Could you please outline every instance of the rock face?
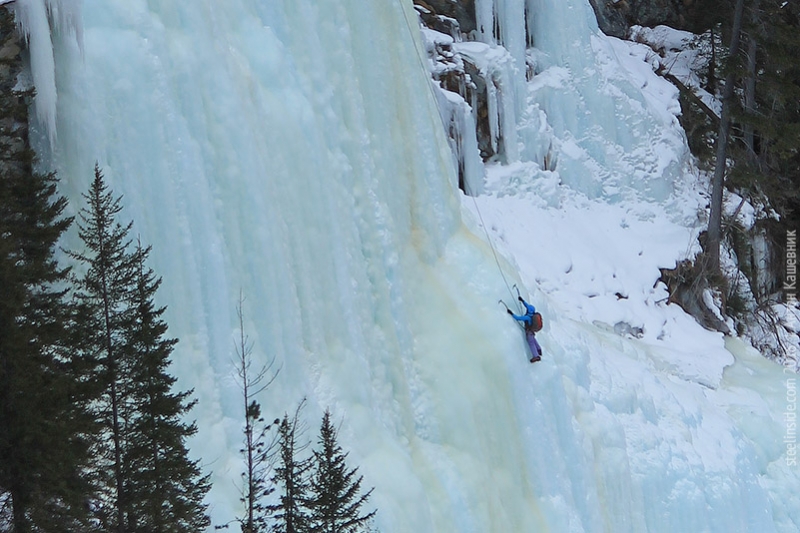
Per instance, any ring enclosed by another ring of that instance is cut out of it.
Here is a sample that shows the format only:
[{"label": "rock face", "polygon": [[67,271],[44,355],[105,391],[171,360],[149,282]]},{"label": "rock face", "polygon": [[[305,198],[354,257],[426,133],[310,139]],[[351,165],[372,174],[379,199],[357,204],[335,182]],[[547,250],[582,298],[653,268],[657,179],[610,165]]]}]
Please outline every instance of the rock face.
[{"label": "rock face", "polygon": [[623,38],[627,36],[628,29],[633,25],[652,27],[659,25],[665,25],[679,29],[686,29],[686,18],[690,16],[695,0],[589,0],[595,12],[600,29],[608,35]]},{"label": "rock face", "polygon": [[684,8],[686,3],[681,0],[622,0],[617,3],[626,3],[628,6],[625,12],[626,20],[631,24],[636,24],[650,27],[662,24],[674,27],[679,27],[683,25],[683,16]]},{"label": "rock face", "polygon": [[479,192],[483,169],[481,161],[495,160],[506,161],[508,140],[504,136],[514,129],[508,126],[513,117],[504,116],[502,95],[511,89],[510,73],[513,69],[513,60],[501,43],[483,43],[476,30],[475,0],[413,0],[423,28],[423,37],[431,64],[432,77],[440,89],[439,106],[456,160],[460,187],[469,194]]},{"label": "rock face", "polygon": [[[414,4],[423,8],[432,13],[457,22],[461,32],[465,33],[469,33],[477,29],[474,0],[414,0]],[[423,22],[431,28],[444,33],[449,33],[434,25],[430,25],[423,15]]]},{"label": "rock face", "polygon": [[[685,18],[692,8],[695,0],[589,0],[596,14],[600,29],[606,34],[621,38],[625,37],[631,24],[651,27],[662,24],[685,30]],[[460,31],[466,34],[476,30],[475,0],[414,0],[414,4],[457,23],[460,27]],[[449,34],[445,29],[440,27],[441,21],[430,24],[423,16],[423,22],[431,28]]]},{"label": "rock face", "polygon": [[25,154],[29,149],[28,138],[28,108],[32,94],[28,91],[19,89],[19,76],[23,69],[22,55],[23,45],[17,32],[13,16],[6,8],[0,7],[0,176],[10,172],[24,172],[30,163]]},{"label": "rock face", "polygon": [[625,18],[624,13],[628,8],[628,3],[624,0],[611,1],[609,0],[589,0],[592,7],[595,12],[600,29],[608,35],[620,38],[625,38],[629,28],[629,25]]},{"label": "rock face", "polygon": [[434,80],[438,82],[442,89],[458,95],[472,107],[475,120],[478,147],[481,157],[485,161],[499,154],[497,143],[492,142],[492,132],[489,115],[489,88],[486,83],[495,83],[490,73],[483,71],[470,57],[459,52],[456,43],[439,41],[432,41],[433,48],[429,52],[431,59],[437,64],[432,74]]}]

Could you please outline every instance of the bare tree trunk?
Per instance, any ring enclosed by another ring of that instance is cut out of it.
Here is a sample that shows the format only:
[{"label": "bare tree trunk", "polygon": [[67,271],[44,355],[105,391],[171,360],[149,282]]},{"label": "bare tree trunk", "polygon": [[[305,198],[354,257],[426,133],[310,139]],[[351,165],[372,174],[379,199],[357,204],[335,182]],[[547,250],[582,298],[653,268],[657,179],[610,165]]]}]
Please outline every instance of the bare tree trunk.
[{"label": "bare tree trunk", "polygon": [[[722,202],[726,166],[728,135],[730,127],[731,100],[734,95],[735,72],[730,70],[726,75],[721,99],[722,107],[719,131],[716,143],[716,157],[715,170],[712,180],[712,190],[710,216],[707,235],[706,250],[708,258],[708,267],[713,274],[719,272],[719,264],[721,236]],[[735,58],[739,52],[744,0],[737,0],[735,8],[731,42],[729,49],[729,58]]]},{"label": "bare tree trunk", "polygon": [[[751,28],[748,37],[747,60],[747,76],[745,81],[744,94],[744,105],[746,113],[751,116],[755,115],[756,68],[757,64],[757,47],[756,32],[759,20],[758,12],[759,8],[760,0],[755,0],[752,5],[750,18],[751,22]],[[755,134],[753,124],[748,122],[744,126],[744,138],[746,146],[747,156],[747,162],[750,167],[754,169],[758,168],[758,158],[755,148]]]},{"label": "bare tree trunk", "polygon": [[244,533],[262,533],[268,530],[264,520],[264,507],[260,500],[273,491],[268,485],[267,470],[264,464],[274,444],[266,441],[266,437],[271,425],[265,425],[260,411],[261,407],[255,397],[268,388],[277,376],[278,371],[272,371],[275,360],[274,356],[269,363],[257,369],[252,369],[252,345],[245,334],[244,323],[243,297],[240,292],[237,314],[239,322],[240,335],[236,351],[237,355],[236,368],[242,393],[245,414],[244,447],[240,450],[246,461],[246,470],[243,475],[245,485],[242,489],[242,502],[245,506],[245,517],[237,518]]},{"label": "bare tree trunk", "polygon": [[[745,81],[744,96],[744,108],[748,115],[753,115],[755,112],[755,76],[757,45],[755,38],[751,35],[748,40],[747,59],[747,77]],[[757,156],[755,150],[755,141],[754,128],[752,124],[748,122],[744,126],[744,137],[746,148],[748,165],[755,168],[757,164]]]},{"label": "bare tree trunk", "polygon": [[237,309],[240,331],[240,343],[237,351],[239,355],[238,370],[241,381],[245,418],[246,423],[245,432],[246,472],[247,483],[245,497],[246,511],[247,515],[243,529],[243,533],[255,533],[255,518],[254,514],[256,502],[256,479],[254,455],[253,422],[250,412],[250,391],[251,379],[248,373],[251,364],[250,355],[251,351],[244,333],[243,314],[243,298],[241,294]]},{"label": "bare tree trunk", "polygon": [[715,95],[717,88],[717,83],[716,64],[717,60],[716,51],[716,47],[714,29],[713,24],[710,29],[711,58],[708,65],[708,91]]},{"label": "bare tree trunk", "polygon": [[[106,355],[106,367],[109,372],[112,422],[112,439],[114,447],[114,473],[116,492],[116,500],[115,504],[117,517],[117,533],[125,533],[125,518],[121,442],[121,426],[119,420],[119,394],[117,390],[118,375],[111,330],[111,322],[110,299],[107,282],[107,273],[104,265],[101,275],[102,279],[102,294],[105,331],[104,331]],[[100,248],[105,250],[102,234],[100,240]]]}]

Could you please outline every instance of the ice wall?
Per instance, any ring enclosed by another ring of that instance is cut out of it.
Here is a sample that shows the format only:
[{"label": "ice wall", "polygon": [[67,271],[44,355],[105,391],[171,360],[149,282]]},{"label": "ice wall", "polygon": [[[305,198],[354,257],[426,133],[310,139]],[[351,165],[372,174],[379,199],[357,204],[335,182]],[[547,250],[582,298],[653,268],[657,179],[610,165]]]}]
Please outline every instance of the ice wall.
[{"label": "ice wall", "polygon": [[563,183],[590,197],[618,201],[634,194],[663,202],[674,190],[672,183],[679,180],[689,156],[682,133],[678,133],[676,114],[680,111],[672,95],[677,89],[662,80],[655,80],[652,86],[633,86],[630,77],[637,78],[636,73],[626,72],[618,56],[629,51],[600,33],[593,11],[587,0],[474,0],[478,30],[465,38],[471,42],[456,42],[451,49],[476,65],[487,84],[487,111],[492,147],[502,138],[500,159],[503,163],[534,162],[547,171],[559,167]]},{"label": "ice wall", "polygon": [[[592,8],[586,0],[528,0],[529,25],[535,50],[537,81],[531,84],[532,98],[546,114],[554,133],[557,156],[565,181],[591,197],[617,199],[626,198],[625,192],[634,190],[653,200],[662,201],[674,191],[673,183],[679,180],[689,154],[683,134],[677,124],[678,107],[675,88],[662,80],[655,78],[643,86],[635,86],[629,81],[640,77],[629,71],[616,57],[630,52],[616,40],[600,35]],[[649,68],[645,62],[639,68]]]},{"label": "ice wall", "polygon": [[307,395],[310,425],[327,405],[342,422],[342,437],[375,493],[383,531],[511,531],[540,523],[517,421],[508,368],[497,360],[518,361],[501,317],[486,309],[480,272],[492,267],[485,249],[460,226],[454,170],[425,70],[421,66],[416,22],[409,3],[230,1],[223,10],[217,2],[85,1],[83,55],[69,38],[56,42],[57,140],[52,151],[40,146],[59,174],[76,211],[97,160],[115,191],[125,196],[125,216],[133,218],[143,241],[153,245],[153,267],[165,278],[159,301],[167,305],[171,334],[181,338],[174,360],[181,386],[197,389],[199,434],[191,446],[215,477],[211,508],[216,523],[232,519],[238,506],[239,448],[238,392],[231,378],[236,301],[243,291],[246,326],[260,361],[276,355],[282,373],[264,399],[266,412],[279,416]]}]

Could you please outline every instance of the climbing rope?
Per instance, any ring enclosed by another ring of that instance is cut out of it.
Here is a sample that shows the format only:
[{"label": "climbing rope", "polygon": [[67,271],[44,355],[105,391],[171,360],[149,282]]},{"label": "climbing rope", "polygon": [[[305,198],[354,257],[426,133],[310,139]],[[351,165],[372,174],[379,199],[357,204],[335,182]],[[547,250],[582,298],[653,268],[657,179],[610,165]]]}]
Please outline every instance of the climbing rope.
[{"label": "climbing rope", "polygon": [[[415,48],[417,58],[423,72],[431,72],[429,67],[426,63],[426,60],[423,56],[423,51],[416,46],[417,39],[421,38],[418,24],[415,31],[414,26],[409,18],[409,14],[403,4],[403,0],[398,0],[401,12],[402,12]],[[435,104],[438,102],[432,85],[432,80],[428,79],[427,84],[431,97],[431,101]],[[439,123],[443,129],[445,127],[440,117]],[[438,109],[434,115],[439,117]],[[412,10],[416,13],[416,12],[412,6]]]},{"label": "climbing rope", "polygon": [[[498,269],[508,291],[511,296],[512,301],[514,301],[514,294],[506,278],[498,258],[496,251],[477,203],[474,196],[470,196],[477,212],[491,249]],[[414,41],[414,30],[407,11],[403,5],[403,1],[399,0],[401,12],[402,11],[410,34]],[[420,50],[417,48],[417,58],[423,71],[428,72],[429,70],[424,61]],[[429,81],[428,86],[433,102],[437,101],[436,96],[433,92],[433,87]],[[444,123],[442,127],[444,130]]]},{"label": "climbing rope", "polygon": [[479,208],[474,196],[471,196],[475,208],[478,215],[494,257],[498,269],[508,291],[511,296],[512,302],[514,299],[514,295],[501,266],[494,246]]}]

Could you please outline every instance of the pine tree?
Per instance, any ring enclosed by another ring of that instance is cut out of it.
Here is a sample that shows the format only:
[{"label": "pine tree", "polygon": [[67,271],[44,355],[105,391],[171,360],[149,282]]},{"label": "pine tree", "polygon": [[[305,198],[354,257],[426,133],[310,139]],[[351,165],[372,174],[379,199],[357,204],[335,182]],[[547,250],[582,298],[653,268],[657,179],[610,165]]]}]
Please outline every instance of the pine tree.
[{"label": "pine tree", "polygon": [[[243,297],[240,296],[237,312],[239,322],[240,336],[236,351],[237,357],[236,368],[243,399],[245,426],[243,448],[240,450],[245,460],[245,472],[241,473],[244,483],[241,500],[245,508],[244,516],[237,518],[243,533],[264,533],[268,532],[269,510],[264,501],[275,490],[269,478],[269,460],[276,444],[275,440],[270,438],[271,424],[266,424],[261,412],[261,405],[255,398],[271,384],[277,376],[278,372],[273,372],[274,358],[267,364],[257,370],[252,368],[252,346],[244,332]],[[274,422],[276,426],[280,422],[277,418]]]},{"label": "pine tree", "polygon": [[356,533],[362,531],[369,531],[370,521],[377,511],[373,511],[362,515],[361,510],[368,500],[373,489],[364,494],[359,493],[363,476],[356,478],[357,468],[347,469],[346,461],[347,454],[343,452],[337,441],[337,432],[331,421],[330,411],[326,410],[321,425],[319,439],[320,450],[314,452],[314,468],[310,483],[311,496],[308,505],[311,511],[310,518],[313,531],[320,533]]},{"label": "pine tree", "polygon": [[89,206],[80,210],[79,235],[86,248],[85,253],[70,252],[71,256],[87,268],[84,276],[77,281],[81,320],[82,350],[88,364],[94,367],[94,380],[100,389],[100,399],[95,405],[97,421],[103,428],[96,444],[96,474],[102,489],[96,512],[104,530],[123,533],[125,529],[125,517],[130,511],[126,495],[125,481],[127,473],[123,460],[125,442],[131,415],[131,356],[126,340],[133,325],[133,311],[130,304],[136,277],[136,257],[127,251],[130,244],[128,235],[133,223],[122,226],[115,219],[121,211],[120,197],[114,199],[97,164],[94,171],[95,176],[88,193],[83,195]]},{"label": "pine tree", "polygon": [[[0,531],[17,533],[38,531],[59,532],[91,531],[86,505],[92,494],[92,486],[84,471],[89,459],[89,445],[85,436],[92,428],[87,408],[88,398],[74,358],[73,341],[69,327],[73,310],[67,297],[69,271],[58,264],[54,256],[57,242],[71,224],[71,218],[63,216],[67,200],[56,195],[57,181],[54,175],[34,172],[34,154],[27,146],[27,137],[21,124],[26,124],[27,104],[33,92],[19,92],[7,85],[0,88],[0,293],[0,470]],[[0,10],[0,36],[13,30],[13,20],[5,10]],[[1,58],[1,62],[13,72],[19,65],[9,65],[9,58]]]},{"label": "pine tree", "polygon": [[177,379],[167,373],[171,354],[178,339],[164,338],[168,325],[160,318],[166,309],[155,307],[153,300],[162,280],[144,265],[151,248],[142,248],[140,242],[134,254],[136,267],[135,286],[131,301],[134,319],[127,347],[132,356],[131,370],[133,415],[126,436],[127,447],[123,454],[128,476],[126,480],[129,508],[126,530],[130,532],[175,533],[201,531],[209,525],[209,519],[205,513],[206,507],[202,501],[210,486],[207,476],[202,476],[197,461],[189,461],[185,441],[197,432],[196,425],[183,423],[180,419],[189,412],[196,402],[188,399],[193,391],[171,392]]},{"label": "pine tree", "polygon": [[748,57],[751,63],[745,95],[750,99],[736,118],[743,123],[745,131],[747,161],[760,189],[766,193],[779,213],[786,216],[790,209],[796,211],[800,189],[800,151],[800,66],[795,58],[800,45],[800,7],[795,3],[779,2],[775,0],[763,0],[755,4],[759,9],[751,15],[752,21],[748,30],[750,39],[758,53],[753,57]]},{"label": "pine tree", "polygon": [[145,264],[151,249],[139,245],[132,253],[128,235],[133,223],[123,226],[115,220],[121,211],[121,197],[114,198],[105,183],[100,169],[96,165],[94,181],[85,197],[89,205],[80,212],[80,236],[86,247],[86,252],[70,254],[87,268],[78,284],[82,319],[80,332],[84,340],[82,351],[100,389],[95,413],[102,430],[96,444],[96,472],[102,491],[95,513],[105,531],[128,532],[192,532],[206,528],[209,522],[202,500],[209,488],[208,477],[202,477],[197,461],[189,461],[185,441],[196,432],[196,426],[180,421],[196,403],[188,399],[192,392],[172,392],[176,379],[168,374],[169,359],[177,340],[166,338],[167,324],[160,318],[166,309],[155,307],[153,300],[161,281]]},{"label": "pine tree", "polygon": [[293,417],[289,418],[288,413],[281,421],[278,429],[279,437],[273,481],[280,491],[279,503],[267,507],[276,523],[273,528],[274,533],[306,533],[312,531],[307,508],[309,489],[309,479],[311,460],[298,458],[298,454],[307,447],[298,443],[301,431],[299,424],[299,413],[304,403],[301,403]]},{"label": "pine tree", "polygon": [[88,462],[88,444],[84,436],[90,425],[86,404],[88,400],[81,386],[72,355],[69,325],[72,310],[65,298],[68,270],[59,267],[53,257],[55,244],[71,220],[60,217],[66,205],[64,198],[51,199],[55,193],[56,181],[53,176],[34,175],[22,176],[1,173],[0,178],[0,284],[3,288],[3,296],[0,300],[0,494],[6,493],[11,516],[0,508],[0,531],[8,521],[11,531],[19,532],[45,529],[55,531],[78,531],[88,529],[84,504],[91,494],[91,487],[82,469]]},{"label": "pine tree", "polygon": [[[800,143],[800,67],[795,58],[800,45],[800,8],[797,3],[778,0],[754,0],[742,6],[737,1],[733,19],[740,21],[742,45],[739,55],[732,42],[727,68],[726,89],[723,100],[723,120],[727,117],[730,128],[725,156],[718,155],[708,245],[710,252],[715,253],[715,237],[726,238],[721,222],[721,184],[750,199],[754,205],[764,205],[776,211],[781,218],[781,224],[776,224],[769,218],[757,222],[776,249],[784,239],[785,227],[800,225]],[[775,269],[772,281],[760,282],[751,279],[752,293],[761,301],[768,302],[771,294],[783,283],[779,272]],[[772,249],[776,263],[780,263],[778,250]],[[737,35],[735,23],[730,32],[732,37]],[[718,141],[720,155],[725,145]]]}]

